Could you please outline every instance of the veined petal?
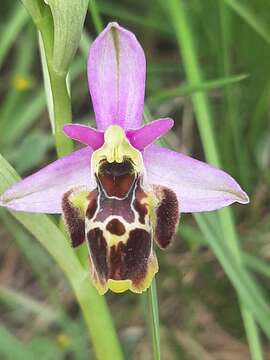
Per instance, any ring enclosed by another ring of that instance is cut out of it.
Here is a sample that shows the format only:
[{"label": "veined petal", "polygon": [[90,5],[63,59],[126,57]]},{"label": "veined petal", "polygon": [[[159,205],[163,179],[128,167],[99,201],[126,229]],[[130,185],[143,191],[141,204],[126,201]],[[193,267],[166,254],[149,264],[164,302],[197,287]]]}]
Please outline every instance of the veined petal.
[{"label": "veined petal", "polygon": [[0,205],[17,211],[21,211],[43,213],[62,213],[61,203],[63,194],[72,188],[77,187],[84,186],[91,189],[92,183],[90,172],[90,161],[92,152],[92,148],[86,147],[62,158],[54,162],[28,177],[18,182],[6,191],[0,197]]},{"label": "veined petal", "polygon": [[141,124],[144,102],[145,80],[145,70],[146,66],[144,52],[137,40],[134,34],[121,27],[115,22],[109,24],[93,43],[90,49],[88,64],[88,74],[89,88],[96,117],[97,126],[98,130],[105,130],[109,125],[117,124],[125,128],[138,128]]},{"label": "veined petal", "polygon": [[127,130],[126,134],[131,144],[136,148],[142,151],[145,147],[149,145],[169,131],[172,127],[174,123],[173,119],[167,118],[159,119],[152,122],[138,129],[131,130]]},{"label": "veined petal", "polygon": [[67,136],[68,136],[73,139],[91,147],[91,148],[95,150],[102,146],[104,142],[104,133],[88,126],[83,125],[79,124],[68,124],[64,125],[63,130]]},{"label": "veined petal", "polygon": [[211,211],[231,204],[237,202],[244,204],[249,202],[249,198],[236,181],[229,175],[224,172],[205,163],[197,160],[190,157],[161,147],[156,145],[151,145],[145,149],[143,154],[144,162],[147,174],[147,179],[150,184],[157,184],[168,187],[176,193],[179,202],[180,212],[190,212]]}]

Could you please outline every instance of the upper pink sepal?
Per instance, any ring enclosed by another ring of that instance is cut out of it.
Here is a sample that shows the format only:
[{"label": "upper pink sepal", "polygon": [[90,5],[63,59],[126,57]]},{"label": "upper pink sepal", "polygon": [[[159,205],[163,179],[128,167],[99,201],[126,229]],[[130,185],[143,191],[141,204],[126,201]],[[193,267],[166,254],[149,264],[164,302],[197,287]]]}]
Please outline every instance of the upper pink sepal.
[{"label": "upper pink sepal", "polygon": [[96,120],[98,130],[105,130],[109,125],[116,124],[121,125],[124,129],[131,128],[137,128],[141,126],[144,103],[145,81],[145,75],[146,63],[143,49],[137,40],[134,34],[125,29],[114,22],[108,24],[96,39],[91,46],[88,61],[88,76],[89,88],[93,104]]},{"label": "upper pink sepal", "polygon": [[95,150],[102,146],[104,142],[104,133],[93,128],[84,125],[78,124],[68,124],[64,125],[63,130],[67,136],[86,145],[90,146],[93,150]]},{"label": "upper pink sepal", "polygon": [[92,151],[91,147],[86,147],[62,158],[52,163],[30,176],[18,182],[2,194],[0,196],[0,205],[18,211],[32,212],[39,213],[62,213],[62,198],[65,192],[75,187],[85,187],[91,190],[94,186],[93,179],[91,179],[90,163]]},{"label": "upper pink sepal", "polygon": [[152,122],[138,129],[130,130],[126,130],[126,135],[132,145],[136,148],[141,151],[149,145],[169,131],[172,127],[174,123],[173,119],[167,118],[159,119]]},{"label": "upper pink sepal", "polygon": [[183,154],[175,152],[157,145],[152,144],[143,151],[144,164],[147,176],[147,181],[151,184],[157,184],[168,187],[176,193],[179,203],[179,208],[180,212],[194,212],[209,211],[221,208],[229,205],[235,202],[245,204],[249,202],[249,198],[236,181],[229,175],[223,171],[213,167],[203,162],[192,158]]}]

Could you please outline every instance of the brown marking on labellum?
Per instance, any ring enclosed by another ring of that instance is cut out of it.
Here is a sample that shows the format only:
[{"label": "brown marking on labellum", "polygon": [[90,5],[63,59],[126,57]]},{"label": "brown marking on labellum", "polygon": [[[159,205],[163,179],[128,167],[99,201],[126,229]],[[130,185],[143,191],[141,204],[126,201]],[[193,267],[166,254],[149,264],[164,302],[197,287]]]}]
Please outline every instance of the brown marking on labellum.
[{"label": "brown marking on labellum", "polygon": [[101,185],[106,192],[109,197],[115,196],[113,197],[123,198],[127,196],[134,182],[135,178],[133,167],[130,161],[126,160],[121,163],[113,162],[109,164],[106,160],[101,164],[99,170],[98,179]]},{"label": "brown marking on labellum", "polygon": [[87,197],[87,198],[89,201],[88,206],[86,212],[86,216],[88,219],[92,219],[97,209],[97,203],[98,193],[96,188],[95,190],[91,191]]},{"label": "brown marking on labellum", "polygon": [[135,229],[130,232],[129,238],[126,245],[126,257],[125,261],[127,269],[127,277],[131,279],[134,283],[138,283],[142,279],[143,279],[146,273],[147,269],[147,261],[148,261],[151,249],[151,234],[143,229]]},{"label": "brown marking on labellum", "polygon": [[155,194],[160,201],[157,207],[156,212],[157,221],[156,222],[155,235],[155,239],[160,248],[164,249],[171,243],[175,234],[177,225],[179,220],[179,210],[178,201],[175,193],[171,189],[158,185],[154,185],[153,188]]},{"label": "brown marking on labellum", "polygon": [[107,244],[102,232],[103,231],[98,228],[94,228],[87,233],[87,237],[92,258],[94,266],[99,276],[106,279],[108,278],[107,254]]},{"label": "brown marking on labellum", "polygon": [[145,216],[147,215],[148,211],[147,206],[143,201],[147,196],[146,194],[138,184],[138,186],[136,190],[135,199],[133,204],[136,211],[138,212],[139,216],[139,221],[141,224],[145,224]]},{"label": "brown marking on labellum", "polygon": [[110,250],[109,265],[109,278],[117,280],[121,280],[130,279],[135,284],[140,282],[145,276],[147,269],[147,262],[150,254],[151,248],[151,236],[146,230],[142,229],[135,229],[130,232],[129,238],[126,244],[124,244],[121,242],[117,245],[113,245]]},{"label": "brown marking on labellum", "polygon": [[125,227],[117,218],[113,219],[107,224],[106,228],[111,234],[115,235],[120,236],[124,235],[126,231]]},{"label": "brown marking on labellum", "polygon": [[102,187],[100,187],[99,209],[93,221],[99,221],[104,222],[109,216],[113,215],[118,216],[122,216],[127,222],[131,223],[135,220],[135,216],[133,211],[131,207],[132,197],[133,191],[130,191],[127,197],[122,199],[110,198],[107,196]]},{"label": "brown marking on labellum", "polygon": [[85,238],[85,223],[84,218],[80,212],[79,208],[74,207],[72,203],[69,199],[69,196],[72,194],[73,190],[69,190],[71,191],[66,192],[63,197],[62,200],[62,208],[64,216],[64,217],[71,240],[72,247],[76,247],[80,245],[84,242]]},{"label": "brown marking on labellum", "polygon": [[127,278],[126,275],[126,268],[124,258],[125,260],[125,245],[122,243],[124,242],[120,242],[116,245],[118,246],[114,245],[110,248],[109,267],[109,278],[117,280],[123,280]]}]

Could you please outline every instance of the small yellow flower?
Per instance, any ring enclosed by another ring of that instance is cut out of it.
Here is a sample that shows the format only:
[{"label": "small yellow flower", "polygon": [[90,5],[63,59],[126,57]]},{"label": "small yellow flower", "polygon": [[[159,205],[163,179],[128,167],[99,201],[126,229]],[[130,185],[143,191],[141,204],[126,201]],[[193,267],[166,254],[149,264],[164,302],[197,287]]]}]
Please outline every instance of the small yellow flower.
[{"label": "small yellow flower", "polygon": [[17,91],[25,91],[31,88],[33,84],[33,82],[31,78],[27,76],[17,74],[13,79],[13,85]]},{"label": "small yellow flower", "polygon": [[71,344],[71,338],[65,334],[63,333],[61,333],[56,336],[56,340],[58,344],[61,348],[68,348]]}]

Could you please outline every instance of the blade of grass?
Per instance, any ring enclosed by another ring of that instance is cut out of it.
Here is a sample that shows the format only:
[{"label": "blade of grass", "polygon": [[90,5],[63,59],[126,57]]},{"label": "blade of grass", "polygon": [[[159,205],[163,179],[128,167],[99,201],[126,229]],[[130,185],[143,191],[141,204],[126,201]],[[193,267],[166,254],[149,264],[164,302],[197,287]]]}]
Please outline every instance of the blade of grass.
[{"label": "blade of grass", "polygon": [[170,89],[161,91],[156,94],[152,96],[148,97],[148,103],[152,105],[152,103],[157,103],[171,99],[171,98],[191,95],[194,93],[204,91],[209,91],[220,88],[224,87],[227,85],[239,82],[247,78],[250,75],[244,74],[240,74],[238,75],[230,76],[218,79],[206,81],[200,84],[196,85],[190,85],[186,84]]},{"label": "blade of grass", "polygon": [[[169,0],[169,12],[172,23],[175,29],[177,38],[181,51],[183,62],[190,85],[196,85],[202,83],[202,78],[190,28],[190,24],[186,15],[186,11],[182,1],[176,0]],[[205,93],[199,93],[192,96],[193,103],[196,115],[196,118],[203,146],[207,160],[212,164],[219,167],[220,165],[218,150],[213,129],[212,120],[209,105]],[[219,213],[221,228],[227,241],[227,245],[237,262],[241,265],[241,255],[238,244],[236,232],[234,226],[232,215],[229,209],[222,209]],[[250,351],[253,359],[259,360],[263,359],[259,336],[253,317],[250,314],[247,322],[246,309],[243,318],[243,319],[249,343]],[[242,305],[240,300],[240,306],[242,310]]]},{"label": "blade of grass", "polygon": [[99,11],[98,5],[96,4],[96,0],[91,0],[89,3],[89,10],[91,14],[92,18],[97,34],[103,30],[103,25],[101,17]]},{"label": "blade of grass", "polygon": [[129,22],[129,23],[141,26],[158,31],[159,32],[168,35],[172,35],[171,31],[165,23],[161,22],[154,21],[152,18],[148,18],[134,14],[134,12],[130,13],[132,12],[126,10],[118,5],[118,6],[113,5],[107,2],[99,2],[99,8],[101,13],[105,15],[109,15],[111,17]]},{"label": "blade of grass", "polygon": [[[48,251],[65,273],[71,284],[78,302],[81,307],[97,357],[98,360],[122,359],[122,352],[106,303],[105,298],[98,295],[97,291],[93,287],[90,282],[88,271],[82,267],[64,235],[53,221],[47,215],[20,213],[22,212],[10,212],[45,248]],[[1,155],[0,158],[0,193],[20,179],[15,171]]]},{"label": "blade of grass", "polygon": [[[30,76],[30,69],[33,62],[35,49],[34,34],[32,27],[28,26],[27,31],[23,35],[20,42],[16,48],[16,61],[14,66],[12,69],[12,75],[9,79],[10,85],[7,89],[8,89],[7,93],[1,103],[0,114],[0,118],[1,130],[2,134],[5,134],[6,129],[10,126],[14,109],[18,109],[18,104],[22,98],[25,98],[27,93],[20,90],[15,86],[14,79],[18,76],[23,77],[27,80]],[[1,141],[6,137],[4,136],[0,140]]]},{"label": "blade of grass", "polygon": [[243,256],[243,260],[246,265],[247,266],[257,272],[267,277],[270,277],[270,265],[256,256],[246,253],[244,253]]},{"label": "blade of grass", "polygon": [[6,287],[0,286],[0,299],[6,303],[11,307],[23,307],[27,312],[31,312],[41,317],[45,320],[49,322],[56,322],[60,320],[60,315],[53,309],[44,304],[41,303],[17,291],[15,291]]},{"label": "blade of grass", "polygon": [[[249,179],[249,170],[247,154],[246,144],[243,140],[243,135],[239,105],[239,96],[236,96],[240,90],[237,86],[232,87],[225,85],[224,118],[223,134],[221,138],[223,145],[223,156],[227,160],[226,164],[228,169],[234,175],[239,174],[239,179],[241,180],[241,184],[248,190],[250,188]],[[226,77],[233,71],[232,66],[231,55],[233,39],[230,29],[231,29],[231,13],[225,4],[220,0],[219,5],[220,24],[221,30],[222,68],[222,72]],[[227,151],[228,144],[233,145],[232,150],[234,151]]]},{"label": "blade of grass", "polygon": [[[260,324],[268,336],[270,335],[269,331],[270,327],[269,322],[264,320],[269,318],[270,310],[269,305],[263,301],[258,295],[261,291],[252,281],[250,277],[232,254],[232,253],[226,246],[224,242],[219,240],[220,236],[215,236],[210,228],[206,217],[202,214],[194,214],[195,219],[204,235],[206,241],[211,247],[218,258],[224,270],[232,282],[246,307],[254,313],[259,320]],[[257,349],[257,342],[253,344],[255,349]],[[260,309],[264,309],[262,313]],[[249,333],[252,335],[252,331]]]},{"label": "blade of grass", "polygon": [[35,360],[34,356],[30,350],[26,346],[26,345],[21,342],[13,335],[2,325],[0,325],[0,355],[5,357],[4,358],[4,359],[9,360],[13,359],[30,360]]},{"label": "blade of grass", "polygon": [[258,16],[254,11],[240,0],[223,0],[228,6],[244,20],[245,20],[247,24],[257,32],[264,40],[270,44],[270,30],[266,25]]},{"label": "blade of grass", "polygon": [[23,6],[19,5],[15,8],[13,15],[8,19],[11,19],[9,23],[5,24],[3,27],[4,30],[1,32],[0,43],[0,69],[1,67],[3,62],[9,50],[20,32],[28,20],[28,15]]}]

